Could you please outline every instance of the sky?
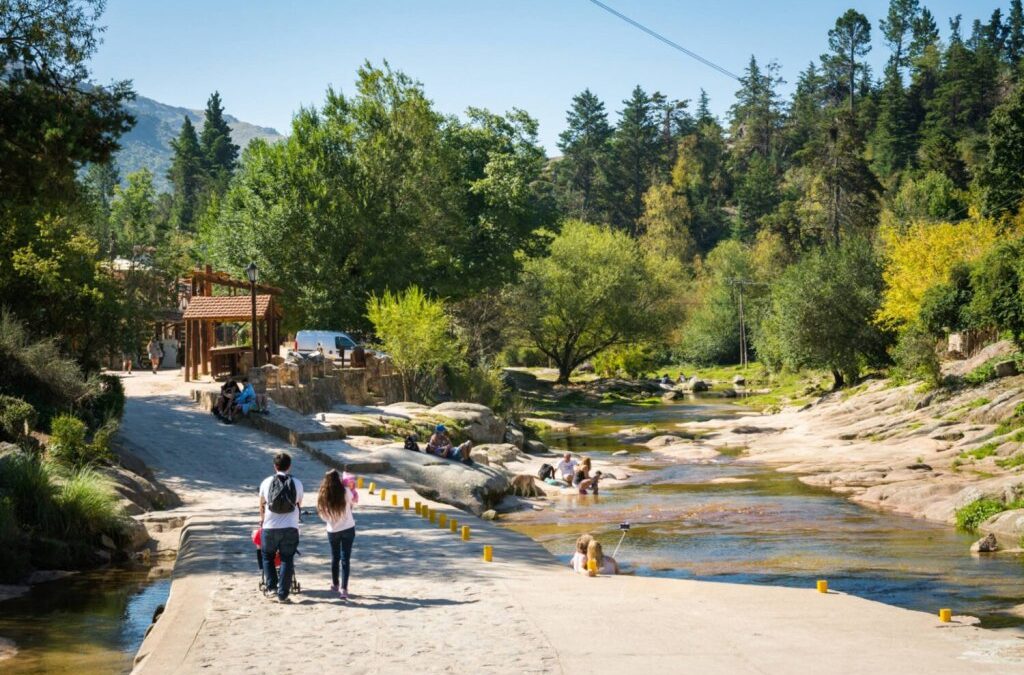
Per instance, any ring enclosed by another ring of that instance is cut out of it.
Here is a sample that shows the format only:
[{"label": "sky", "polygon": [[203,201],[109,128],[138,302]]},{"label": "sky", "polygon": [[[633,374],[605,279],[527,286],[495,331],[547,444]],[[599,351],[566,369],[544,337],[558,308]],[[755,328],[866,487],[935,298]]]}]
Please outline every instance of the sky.
[{"label": "sky", "polygon": [[[603,100],[613,122],[634,86],[695,102],[702,87],[709,93],[713,112],[724,117],[739,83],[663,44],[585,0],[307,0],[300,2],[257,0],[108,0],[103,41],[91,64],[94,82],[131,79],[138,94],[172,105],[202,109],[211,91],[219,90],[227,112],[249,123],[273,127],[287,135],[293,113],[301,106],[321,105],[328,85],[351,93],[357,68],[367,60],[378,65],[385,60],[420,82],[441,113],[460,114],[471,105],[501,113],[517,106],[540,120],[540,141],[553,156],[572,96],[588,87]],[[873,50],[867,57],[878,74],[888,53],[877,27],[889,0],[603,0],[606,4],[733,73],[741,74],[752,53],[761,61],[777,60],[789,94],[800,71],[827,49],[827,33],[839,15],[852,6],[872,21]],[[965,33],[975,18],[986,20],[997,6],[1006,14],[1009,0],[922,0],[937,18],[944,37],[948,34],[947,17],[962,13]]]}]

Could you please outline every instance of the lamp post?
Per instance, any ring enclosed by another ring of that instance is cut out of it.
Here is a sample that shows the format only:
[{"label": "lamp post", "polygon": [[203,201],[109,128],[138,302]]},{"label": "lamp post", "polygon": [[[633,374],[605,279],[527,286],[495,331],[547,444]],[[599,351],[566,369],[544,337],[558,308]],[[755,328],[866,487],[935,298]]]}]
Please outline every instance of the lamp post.
[{"label": "lamp post", "polygon": [[255,262],[251,262],[247,267],[245,271],[250,283],[251,307],[251,327],[252,349],[252,357],[253,367],[258,367],[258,333],[257,314],[256,291],[256,283],[258,275],[258,269]]}]

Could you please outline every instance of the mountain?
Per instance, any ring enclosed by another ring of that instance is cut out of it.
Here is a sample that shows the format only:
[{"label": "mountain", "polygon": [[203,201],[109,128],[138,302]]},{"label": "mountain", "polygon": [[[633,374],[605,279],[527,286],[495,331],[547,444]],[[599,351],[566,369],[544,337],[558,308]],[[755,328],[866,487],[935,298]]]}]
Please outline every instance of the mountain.
[{"label": "mountain", "polygon": [[[138,97],[126,106],[137,119],[135,127],[121,138],[121,149],[116,155],[116,163],[122,179],[130,173],[146,167],[153,172],[155,188],[159,191],[167,191],[171,188],[165,175],[172,161],[171,140],[177,137],[184,117],[188,116],[196,127],[197,132],[201,132],[203,121],[203,111],[168,105],[142,96]],[[259,126],[239,120],[231,115],[224,114],[232,130],[232,139],[243,150],[253,138],[262,138],[270,142],[275,142],[285,137],[273,128]]]}]

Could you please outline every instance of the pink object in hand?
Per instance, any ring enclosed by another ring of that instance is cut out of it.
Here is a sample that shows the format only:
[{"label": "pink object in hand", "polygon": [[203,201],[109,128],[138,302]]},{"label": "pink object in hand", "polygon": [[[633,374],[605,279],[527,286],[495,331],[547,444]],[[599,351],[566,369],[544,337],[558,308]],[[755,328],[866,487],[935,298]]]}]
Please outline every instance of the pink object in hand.
[{"label": "pink object in hand", "polygon": [[359,496],[356,487],[356,477],[346,472],[342,472],[342,483],[349,488],[354,496],[353,502],[358,504]]}]

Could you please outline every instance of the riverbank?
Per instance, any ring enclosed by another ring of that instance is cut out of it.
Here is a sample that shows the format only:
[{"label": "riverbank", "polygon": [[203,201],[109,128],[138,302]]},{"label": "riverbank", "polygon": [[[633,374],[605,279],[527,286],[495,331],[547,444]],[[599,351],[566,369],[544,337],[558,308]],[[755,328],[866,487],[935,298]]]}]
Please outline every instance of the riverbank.
[{"label": "riverbank", "polygon": [[[137,670],[141,673],[260,670],[295,671],[330,668],[344,658],[354,672],[618,672],[639,667],[671,671],[691,665],[713,672],[795,672],[809,664],[830,672],[880,672],[913,668],[942,673],[1024,670],[1024,655],[1015,637],[977,629],[962,621],[942,625],[934,615],[903,610],[841,594],[820,595],[812,589],[788,589],[635,577],[589,579],[573,575],[533,541],[435,502],[432,506],[473,526],[472,540],[464,542],[420,517],[362,492],[349,604],[330,595],[326,542],[314,515],[306,519],[297,571],[304,590],[291,605],[270,604],[257,590],[258,575],[249,533],[255,522],[255,489],[278,449],[296,453],[296,473],[312,494],[324,466],[250,428],[222,425],[193,406],[164,375],[128,381],[129,401],[123,431],[143,458],[185,501],[179,512],[188,516],[166,610],[139,650]],[[425,501],[393,478],[367,476],[402,497]],[[481,562],[482,545],[494,546],[494,563]],[[289,645],[284,651],[262,647],[273,643]]]}]

